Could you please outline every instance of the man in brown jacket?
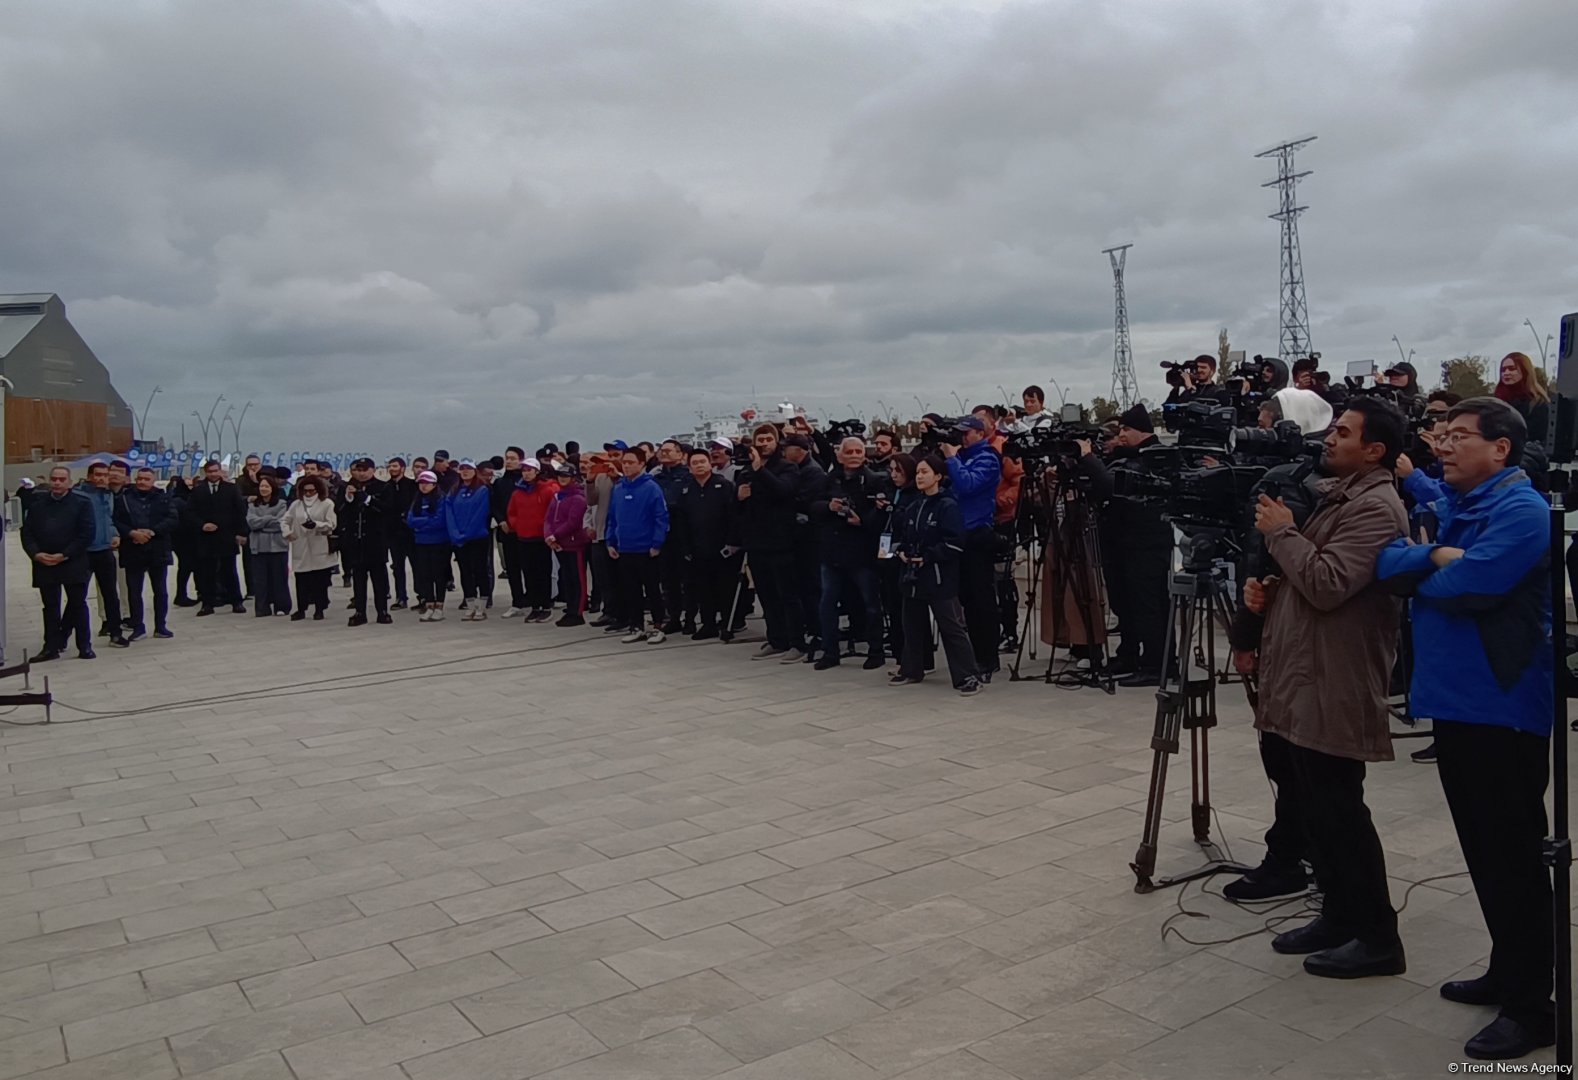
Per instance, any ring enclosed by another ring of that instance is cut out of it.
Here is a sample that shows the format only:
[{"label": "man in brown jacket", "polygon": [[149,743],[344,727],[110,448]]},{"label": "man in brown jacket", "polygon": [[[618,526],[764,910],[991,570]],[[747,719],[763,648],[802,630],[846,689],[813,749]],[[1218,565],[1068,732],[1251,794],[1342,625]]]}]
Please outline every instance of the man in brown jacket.
[{"label": "man in brown jacket", "polygon": [[1258,658],[1260,681],[1256,725],[1265,740],[1283,740],[1294,767],[1295,797],[1310,844],[1311,861],[1324,894],[1323,913],[1309,924],[1275,937],[1272,947],[1280,953],[1305,956],[1305,971],[1333,979],[1402,974],[1407,964],[1389,897],[1383,851],[1362,795],[1366,762],[1392,759],[1386,701],[1398,635],[1399,609],[1395,598],[1375,584],[1375,564],[1380,551],[1406,531],[1406,515],[1394,485],[1393,468],[1403,445],[1406,423],[1396,408],[1377,398],[1355,398],[1338,418],[1326,440],[1320,502],[1300,530],[1287,507],[1262,495],[1255,522],[1281,575],[1246,583],[1245,605],[1267,616]]}]

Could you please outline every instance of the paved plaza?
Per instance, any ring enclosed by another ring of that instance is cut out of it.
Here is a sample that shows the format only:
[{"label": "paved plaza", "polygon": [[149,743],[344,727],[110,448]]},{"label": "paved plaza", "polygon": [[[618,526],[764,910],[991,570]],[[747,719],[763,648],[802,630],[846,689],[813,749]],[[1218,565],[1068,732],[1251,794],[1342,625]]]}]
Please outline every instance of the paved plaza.
[{"label": "paved plaza", "polygon": [[[1407,976],[1345,983],[1315,979],[1270,950],[1265,921],[1191,885],[1181,902],[1177,890],[1137,896],[1130,870],[1145,808],[1153,696],[998,682],[967,702],[939,679],[897,690],[855,665],[828,672],[747,661],[753,645],[621,645],[593,631],[490,621],[346,628],[343,588],[326,623],[175,612],[175,638],[41,666],[72,724],[0,730],[0,1080],[291,1080],[807,1080],[1441,1076],[1492,1012],[1442,1002],[1438,984],[1482,969],[1489,943],[1465,876],[1413,888],[1401,917]],[[1399,903],[1411,882],[1463,870],[1435,773],[1405,760],[1371,769],[1369,792]],[[1256,862],[1271,803],[1240,690],[1225,691],[1211,774],[1220,832],[1239,861]],[[1180,872],[1201,861],[1189,838],[1187,765],[1172,770],[1160,872]],[[15,538],[9,540],[9,653],[38,647],[38,617]]]}]

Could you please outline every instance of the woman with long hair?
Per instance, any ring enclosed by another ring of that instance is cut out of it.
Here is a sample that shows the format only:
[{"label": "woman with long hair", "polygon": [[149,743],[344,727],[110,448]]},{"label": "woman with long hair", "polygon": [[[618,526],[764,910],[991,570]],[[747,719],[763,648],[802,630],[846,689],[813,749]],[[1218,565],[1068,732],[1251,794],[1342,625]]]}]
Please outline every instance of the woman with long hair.
[{"label": "woman with long hair", "polygon": [[200,602],[189,594],[188,587],[195,576],[198,558],[197,553],[197,529],[191,524],[185,511],[191,494],[191,487],[187,479],[177,473],[167,482],[166,491],[175,509],[179,523],[173,537],[172,550],[176,560],[176,590],[172,602],[175,607],[195,607]]},{"label": "woman with long hair", "polygon": [[330,550],[330,536],[337,525],[335,509],[322,476],[305,475],[297,483],[297,498],[290,503],[284,519],[284,536],[290,545],[291,564],[294,571],[297,597],[297,609],[291,616],[292,621],[304,620],[309,606],[315,608],[313,619],[323,621],[329,602],[329,582],[340,558]]},{"label": "woman with long hair", "polygon": [[1539,379],[1531,359],[1527,354],[1515,351],[1506,355],[1500,362],[1498,378],[1494,391],[1495,397],[1513,406],[1526,421],[1530,441],[1546,445],[1548,437],[1550,398],[1549,393]]},{"label": "woman with long hair", "polygon": [[444,620],[443,610],[452,548],[445,508],[445,496],[439,488],[437,474],[424,470],[417,475],[417,492],[404,517],[413,537],[412,555],[413,583],[419,603],[419,621],[430,622]]},{"label": "woman with long hair", "polygon": [[284,536],[284,522],[289,507],[279,490],[277,476],[270,470],[261,470],[255,478],[256,492],[249,500],[247,512],[248,536],[248,560],[250,565],[256,616],[287,615],[291,613],[291,599],[287,581],[289,545]]},{"label": "woman with long hair", "polygon": [[979,692],[982,685],[959,598],[959,561],[963,551],[965,532],[960,507],[942,486],[946,472],[942,459],[930,454],[916,462],[915,485],[921,497],[899,514],[898,557],[903,563],[902,582],[905,650],[898,671],[889,678],[890,685],[901,686],[920,682],[924,675],[924,643],[930,639],[928,614],[936,619],[954,688],[967,697]]},{"label": "woman with long hair", "polygon": [[[557,561],[559,597],[567,604],[565,614],[554,622],[557,627],[584,626],[587,597],[586,549],[591,539],[591,532],[585,525],[587,498],[578,471],[567,465],[558,474],[558,487],[545,515],[544,536],[546,544],[553,552]],[[545,470],[544,479],[551,478]]]},{"label": "woman with long hair", "polygon": [[460,482],[445,500],[446,521],[451,541],[455,548],[460,570],[465,621],[481,621],[487,618],[486,603],[491,590],[490,547],[491,491],[479,474],[476,465],[468,459],[460,463],[458,472]]},{"label": "woman with long hair", "polygon": [[[914,485],[916,461],[912,454],[900,452],[892,455],[887,464],[889,485],[877,498],[877,508],[882,513],[878,568],[879,589],[888,631],[888,651],[890,656],[902,660],[904,643],[903,594],[901,586],[902,561],[891,554],[898,539],[897,533],[902,515],[920,495]],[[929,634],[924,666],[930,668],[932,661]]]}]

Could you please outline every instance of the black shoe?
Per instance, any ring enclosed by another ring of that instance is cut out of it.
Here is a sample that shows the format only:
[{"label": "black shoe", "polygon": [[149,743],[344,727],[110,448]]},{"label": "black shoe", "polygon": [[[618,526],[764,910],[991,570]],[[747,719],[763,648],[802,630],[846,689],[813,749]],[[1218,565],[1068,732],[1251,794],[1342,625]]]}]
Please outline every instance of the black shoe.
[{"label": "black shoe", "polygon": [[1138,670],[1126,677],[1119,680],[1117,685],[1127,688],[1137,688],[1158,687],[1161,683],[1161,676],[1159,671]]},{"label": "black shoe", "polygon": [[197,617],[204,617],[214,615],[214,609],[210,607],[202,607],[196,614]]},{"label": "black shoe", "polygon": [[96,636],[103,638],[110,638],[111,630],[107,624],[100,627]]},{"label": "black shoe", "polygon": [[353,627],[364,625],[368,622],[366,615],[358,612],[352,615],[349,619],[347,625]]},{"label": "black shoe", "polygon": [[121,624],[123,629],[128,629],[126,630],[134,629],[136,624],[131,618],[124,618]]},{"label": "black shoe", "polygon": [[864,670],[875,670],[883,668],[886,662],[885,658],[880,654],[873,653],[867,656],[862,665]]},{"label": "black shoe", "polygon": [[577,615],[568,612],[555,621],[554,625],[560,627],[577,627],[585,625],[586,621],[583,616]]},{"label": "black shoe", "polygon": [[404,610],[408,608],[408,603],[404,600],[398,600],[390,605],[390,611],[400,610]]},{"label": "black shoe", "polygon": [[302,621],[306,619],[306,614],[305,610],[300,610],[290,614],[290,621]]},{"label": "black shoe", "polygon": [[377,614],[376,623],[380,625],[390,625],[394,621],[391,615],[387,612]]},{"label": "black shoe", "polygon": [[693,632],[690,636],[691,640],[697,641],[717,639],[719,636],[719,630],[715,627],[705,627],[705,626]]},{"label": "black shoe", "polygon": [[546,621],[552,616],[552,609],[538,609],[534,609],[527,614],[524,621],[529,622],[538,623]]},{"label": "black shoe", "polygon": [[1108,674],[1114,677],[1122,677],[1134,674],[1138,668],[1138,664],[1136,660],[1126,657],[1114,657],[1108,662],[1106,670]]},{"label": "black shoe", "polygon": [[1320,916],[1310,923],[1275,936],[1272,941],[1272,947],[1275,952],[1285,955],[1301,955],[1312,954],[1336,948],[1353,940],[1348,932],[1333,926]]},{"label": "black shoe", "polygon": [[745,622],[743,620],[729,627],[729,629],[731,634],[738,634],[744,632],[746,628]]},{"label": "black shoe", "polygon": [[1548,1022],[1537,1029],[1519,1022],[1505,1015],[1501,1015],[1467,1042],[1464,1047],[1466,1056],[1479,1060],[1507,1060],[1526,1056],[1535,1050],[1553,1045],[1556,1041],[1553,1023]]},{"label": "black shoe", "polygon": [[613,620],[605,616],[591,621],[589,625],[596,628],[606,628],[614,625]]},{"label": "black shoe", "polygon": [[90,648],[78,651],[78,659],[89,660],[96,659],[96,653]]},{"label": "black shoe", "polygon": [[731,642],[735,636],[735,632],[731,630],[720,630],[717,635],[719,642],[727,643]]},{"label": "black shoe", "polygon": [[1484,975],[1474,979],[1451,981],[1443,984],[1440,989],[1441,998],[1457,1003],[1476,1006],[1498,1005],[1500,1001],[1500,993],[1488,976]]},{"label": "black shoe", "polygon": [[325,619],[325,612],[323,609],[319,609],[314,612],[312,617],[314,621],[321,621]]},{"label": "black shoe", "polygon": [[993,672],[988,671],[979,673],[976,677],[977,681],[983,685],[988,685],[992,682]]},{"label": "black shoe", "polygon": [[835,656],[823,656],[822,658],[815,661],[813,665],[814,670],[820,671],[829,669],[834,667],[841,666],[841,660]]},{"label": "black shoe", "polygon": [[346,606],[346,610],[355,610],[355,603],[353,599],[352,601],[348,602]]},{"label": "black shoe", "polygon": [[247,610],[244,604],[238,603],[231,606],[232,613],[239,614],[245,614]]},{"label": "black shoe", "polygon": [[1289,865],[1267,858],[1258,866],[1224,887],[1222,891],[1225,898],[1236,903],[1254,902],[1299,895],[1309,891],[1309,876],[1302,864]]},{"label": "black shoe", "polygon": [[1436,744],[1432,741],[1430,745],[1418,751],[1413,752],[1410,756],[1414,762],[1424,764],[1435,764],[1437,761],[1437,749]]},{"label": "black shoe", "polygon": [[154,637],[162,639],[170,639],[174,637],[174,634],[166,628],[157,628],[154,632]]},{"label": "black shoe", "polygon": [[985,684],[977,677],[968,677],[955,689],[963,696],[972,696],[979,693],[983,689]]},{"label": "black shoe", "polygon": [[901,673],[893,673],[888,680],[888,685],[896,687],[917,684],[922,680],[908,676]]},{"label": "black shoe", "polygon": [[133,627],[128,637],[128,642],[135,642],[142,639],[146,636],[146,632],[142,629]]},{"label": "black shoe", "polygon": [[1019,649],[1019,643],[1016,637],[1003,640],[998,650],[999,654],[1011,655],[1017,653]]},{"label": "black shoe", "polygon": [[1373,945],[1354,939],[1342,945],[1307,956],[1303,963],[1304,970],[1314,976],[1338,979],[1353,979],[1377,976],[1393,976],[1405,974],[1406,960],[1401,940],[1395,939],[1387,945]]},{"label": "black shoe", "polygon": [[46,649],[28,658],[30,663],[43,663],[58,660],[61,655],[60,650],[50,649]]},{"label": "black shoe", "polygon": [[131,642],[124,636],[118,634],[109,638],[109,643],[112,647],[119,648],[128,648]]},{"label": "black shoe", "polygon": [[184,596],[178,596],[172,602],[175,607],[189,607],[198,606],[199,600]]}]

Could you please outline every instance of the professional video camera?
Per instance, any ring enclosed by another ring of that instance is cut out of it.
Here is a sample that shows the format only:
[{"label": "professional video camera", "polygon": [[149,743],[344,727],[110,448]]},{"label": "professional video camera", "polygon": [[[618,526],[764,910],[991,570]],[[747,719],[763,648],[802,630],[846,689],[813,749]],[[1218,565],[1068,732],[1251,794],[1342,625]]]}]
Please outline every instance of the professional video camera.
[{"label": "professional video camera", "polygon": [[942,445],[949,444],[957,446],[962,444],[965,429],[961,425],[962,418],[943,418],[941,424],[934,424],[922,434],[917,444],[917,450],[921,453],[939,453]]},{"label": "professional video camera", "polygon": [[858,419],[853,418],[845,420],[834,422],[827,428],[826,435],[830,443],[835,446],[844,439],[850,437],[864,437],[867,430],[866,424]]},{"label": "professional video camera", "polygon": [[1009,434],[1003,448],[1003,456],[1022,462],[1051,464],[1060,458],[1077,460],[1081,453],[1076,445],[1077,440],[1088,440],[1099,453],[1104,448],[1105,434],[1100,427],[1087,422],[1083,407],[1073,402],[1062,406],[1053,423]]}]

